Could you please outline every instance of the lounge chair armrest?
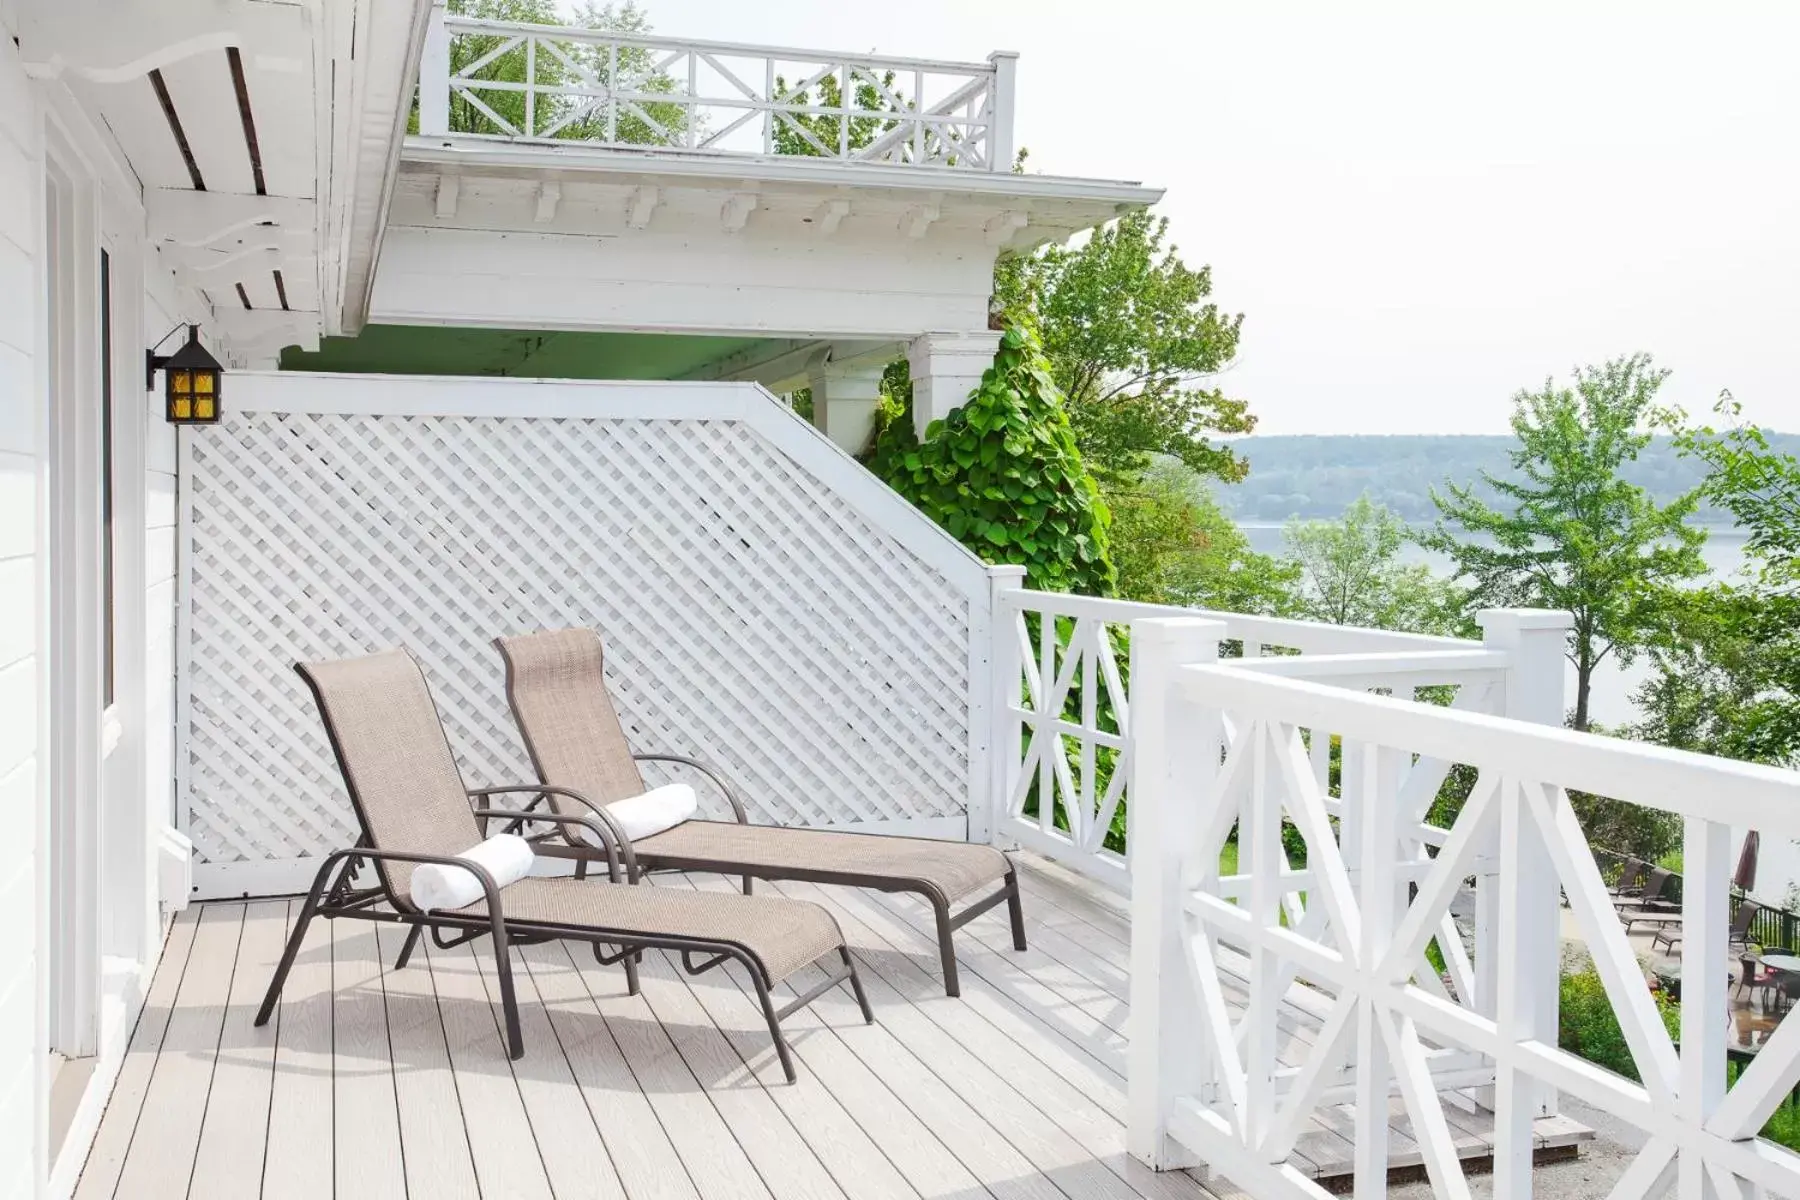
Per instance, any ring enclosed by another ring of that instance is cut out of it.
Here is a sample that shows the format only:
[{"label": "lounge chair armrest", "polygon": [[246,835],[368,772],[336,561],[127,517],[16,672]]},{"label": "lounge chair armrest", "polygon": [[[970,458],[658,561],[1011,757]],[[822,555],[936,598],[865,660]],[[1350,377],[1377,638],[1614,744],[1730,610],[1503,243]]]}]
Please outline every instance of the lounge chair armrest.
[{"label": "lounge chair armrest", "polygon": [[748,824],[747,813],[735,790],[726,779],[722,772],[702,761],[689,756],[670,753],[632,753],[632,759],[639,762],[650,761],[677,763],[693,768],[711,780],[730,804],[736,820],[740,824]]},{"label": "lounge chair armrest", "polygon": [[[610,833],[591,817],[560,814],[532,813],[523,816],[522,820],[556,824],[565,827],[578,825],[592,832],[606,851],[610,880],[615,883],[621,882],[619,858],[614,841]],[[476,809],[473,814],[482,818],[510,818],[518,815],[516,810],[494,809]]]},{"label": "lounge chair armrest", "polygon": [[450,856],[357,847],[335,852],[327,858],[327,868],[333,861],[348,858],[366,858],[371,860],[404,862],[421,865],[441,865],[459,867],[475,875],[482,887],[490,919],[498,926],[503,920],[499,888],[490,872],[478,863]]},{"label": "lounge chair armrest", "polygon": [[467,790],[470,797],[480,799],[496,795],[531,793],[560,796],[572,800],[588,810],[591,816],[554,817],[525,810],[477,809],[474,814],[481,819],[512,819],[516,821],[542,821],[562,826],[566,835],[570,825],[581,825],[597,835],[606,852],[611,875],[617,882],[619,863],[623,862],[627,880],[635,884],[640,878],[640,872],[630,840],[610,813],[575,790],[554,785],[509,785]]}]

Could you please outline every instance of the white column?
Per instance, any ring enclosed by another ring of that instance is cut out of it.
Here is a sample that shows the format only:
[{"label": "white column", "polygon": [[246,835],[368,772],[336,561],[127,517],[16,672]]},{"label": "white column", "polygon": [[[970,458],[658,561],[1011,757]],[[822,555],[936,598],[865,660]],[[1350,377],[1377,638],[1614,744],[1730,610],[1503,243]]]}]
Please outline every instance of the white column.
[{"label": "white column", "polygon": [[858,454],[867,448],[872,432],[879,399],[883,368],[879,365],[842,366],[825,359],[818,362],[808,371],[808,382],[813,398],[813,424],[848,453]]},{"label": "white column", "polygon": [[[1504,854],[1497,843],[1478,866],[1475,968],[1477,1010],[1513,1027],[1508,1036],[1554,1041],[1557,1035],[1561,941],[1560,886],[1541,833],[1528,821],[1503,821]],[[1565,650],[1573,616],[1566,612],[1531,609],[1487,609],[1477,614],[1485,646],[1509,654],[1500,714],[1513,719],[1560,727],[1564,720]],[[1556,1090],[1536,1081],[1503,1078],[1487,1102],[1501,1114],[1497,1137],[1496,1172],[1510,1179],[1531,1169],[1531,1118],[1556,1114],[1558,1103]],[[1511,1104],[1505,1090],[1513,1088],[1530,1091]],[[1520,799],[1502,795],[1502,803],[1515,808]],[[1510,920],[1516,927],[1510,932],[1501,926]]]},{"label": "white column", "polygon": [[1222,714],[1181,702],[1172,685],[1177,667],[1217,661],[1219,643],[1227,634],[1225,623],[1191,618],[1153,618],[1133,621],[1130,660],[1132,739],[1128,787],[1131,882],[1130,1006],[1132,1030],[1128,1053],[1128,1150],[1158,1171],[1197,1165],[1195,1155],[1169,1137],[1169,1122],[1177,1098],[1203,1094],[1212,1077],[1212,1049],[1204,1043],[1199,1002],[1189,982],[1184,893],[1198,873],[1193,851],[1205,814],[1201,807],[1219,770],[1223,739]]},{"label": "white column", "polygon": [[945,417],[953,410],[961,406],[979,383],[982,375],[992,364],[1000,336],[999,332],[982,330],[975,332],[922,334],[907,345],[907,355],[912,383],[915,430],[922,440],[930,423]]},{"label": "white column", "polygon": [[447,134],[449,110],[450,38],[445,24],[446,8],[445,0],[436,0],[429,12],[423,44],[419,78],[420,104],[420,134],[425,136]]},{"label": "white column", "polygon": [[1023,670],[1017,628],[1018,610],[1001,602],[1002,594],[1025,588],[1025,570],[1022,566],[1001,564],[988,567],[990,585],[985,666],[989,674],[985,750],[988,779],[985,805],[972,803],[969,813],[969,841],[993,843],[1009,850],[1016,845],[1001,831],[1021,768],[1022,722],[1014,710],[1022,704]]},{"label": "white column", "polygon": [[989,56],[995,75],[989,116],[990,124],[988,142],[988,170],[1003,173],[1012,171],[1014,155],[1014,104],[1018,53],[1009,51],[993,51]]}]

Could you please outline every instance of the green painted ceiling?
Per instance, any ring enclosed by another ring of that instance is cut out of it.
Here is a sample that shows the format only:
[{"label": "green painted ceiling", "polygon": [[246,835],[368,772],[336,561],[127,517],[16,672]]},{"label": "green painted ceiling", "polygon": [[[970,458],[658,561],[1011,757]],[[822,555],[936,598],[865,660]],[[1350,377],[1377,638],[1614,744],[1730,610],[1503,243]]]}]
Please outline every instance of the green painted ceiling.
[{"label": "green painted ceiling", "polygon": [[324,337],[316,353],[289,346],[279,359],[282,370],[406,374],[486,375],[537,378],[656,380],[675,378],[722,357],[757,345],[762,339],[715,336],[521,330],[371,324],[357,338]]}]

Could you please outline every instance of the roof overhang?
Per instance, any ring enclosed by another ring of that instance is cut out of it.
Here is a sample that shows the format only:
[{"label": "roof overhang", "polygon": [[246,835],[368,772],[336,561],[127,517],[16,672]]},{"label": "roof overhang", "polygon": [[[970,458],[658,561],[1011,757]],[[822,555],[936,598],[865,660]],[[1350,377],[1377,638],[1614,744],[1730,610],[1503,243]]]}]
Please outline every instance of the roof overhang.
[{"label": "roof overhang", "polygon": [[644,186],[727,192],[748,190],[769,194],[836,196],[906,203],[952,199],[962,206],[1018,214],[1018,223],[1005,231],[1001,247],[1016,251],[1055,241],[1161,200],[1164,191],[1140,183],[950,168],[842,162],[791,156],[745,156],[653,151],[637,152],[575,144],[530,142],[474,136],[413,136],[406,138],[401,154],[402,170],[412,173],[637,187]]}]

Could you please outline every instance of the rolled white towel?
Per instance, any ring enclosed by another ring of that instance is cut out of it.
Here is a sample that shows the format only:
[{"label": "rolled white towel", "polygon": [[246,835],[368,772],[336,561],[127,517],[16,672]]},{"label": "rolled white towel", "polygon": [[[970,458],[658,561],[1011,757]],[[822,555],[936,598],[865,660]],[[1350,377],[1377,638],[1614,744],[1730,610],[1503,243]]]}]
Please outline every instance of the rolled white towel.
[{"label": "rolled white towel", "polygon": [[677,783],[663,786],[642,794],[610,803],[605,807],[629,840],[635,841],[669,829],[695,816],[699,808],[696,793],[690,785]]},{"label": "rolled white towel", "polygon": [[[479,875],[462,867],[433,863],[417,866],[412,875],[410,893],[413,903],[423,911],[456,909],[483,899],[485,894]],[[530,874],[535,857],[530,845],[522,836],[498,833],[455,857],[481,866],[491,875],[497,887],[502,888]]]}]

